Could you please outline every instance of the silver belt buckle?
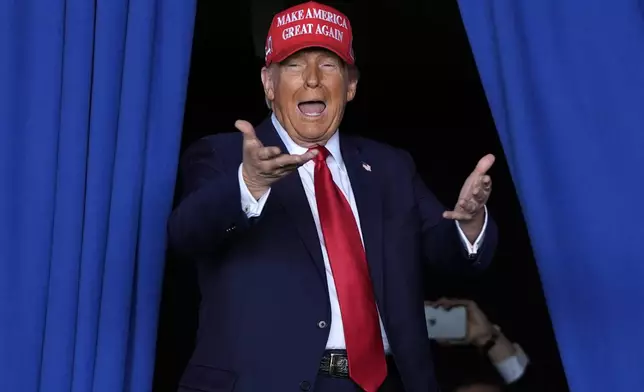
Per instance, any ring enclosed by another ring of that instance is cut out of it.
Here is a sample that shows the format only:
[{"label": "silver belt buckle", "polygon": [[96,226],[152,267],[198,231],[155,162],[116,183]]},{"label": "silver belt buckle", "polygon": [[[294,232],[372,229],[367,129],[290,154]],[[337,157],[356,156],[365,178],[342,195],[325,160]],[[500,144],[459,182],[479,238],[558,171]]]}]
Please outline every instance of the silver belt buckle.
[{"label": "silver belt buckle", "polygon": [[341,354],[335,353],[330,353],[329,372],[331,376],[344,377],[348,376],[349,371],[348,360],[346,356]]}]

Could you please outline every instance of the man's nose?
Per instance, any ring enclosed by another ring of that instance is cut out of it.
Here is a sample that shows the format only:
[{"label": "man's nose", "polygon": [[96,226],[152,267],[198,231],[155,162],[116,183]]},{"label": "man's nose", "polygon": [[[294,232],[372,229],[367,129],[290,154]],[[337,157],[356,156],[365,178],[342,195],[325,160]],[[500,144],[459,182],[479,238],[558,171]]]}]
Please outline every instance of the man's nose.
[{"label": "man's nose", "polygon": [[306,86],[310,88],[315,88],[319,85],[320,81],[319,69],[316,67],[309,67],[305,73],[304,77],[305,79]]}]

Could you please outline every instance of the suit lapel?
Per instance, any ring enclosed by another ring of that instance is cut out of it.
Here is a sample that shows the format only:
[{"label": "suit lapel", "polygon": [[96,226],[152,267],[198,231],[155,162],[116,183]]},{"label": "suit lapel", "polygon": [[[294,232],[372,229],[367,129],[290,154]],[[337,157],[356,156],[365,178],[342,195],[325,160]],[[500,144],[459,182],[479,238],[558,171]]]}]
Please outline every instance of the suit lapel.
[{"label": "suit lapel", "polygon": [[[324,262],[321,250],[320,242],[310,206],[298,172],[295,172],[278,181],[273,185],[267,206],[274,201],[281,205],[293,223],[303,243],[310,254],[313,261],[321,277],[326,281],[326,275]],[[265,146],[277,146],[284,152],[288,152],[284,144],[274,128],[270,118],[260,125],[257,129],[257,136]]]},{"label": "suit lapel", "polygon": [[[358,140],[349,136],[340,136],[340,142],[341,151],[350,180],[357,206],[367,259],[375,292],[379,294],[384,292],[383,280],[382,227],[382,191],[379,187],[380,182],[377,172],[378,166],[371,167],[375,162],[368,157],[366,153],[361,150]],[[280,204],[293,223],[303,243],[309,252],[314,263],[322,278],[326,280],[326,273],[318,235],[307,197],[298,173],[293,173],[274,184],[268,204],[274,201]],[[257,128],[257,136],[265,146],[277,146],[286,153],[286,148],[273,126],[270,117]]]},{"label": "suit lapel", "polygon": [[342,154],[349,177],[357,206],[367,259],[375,292],[380,295],[384,292],[383,279],[383,263],[382,244],[383,238],[382,226],[383,222],[382,217],[382,191],[379,187],[378,166],[371,166],[376,162],[370,159],[365,152],[361,150],[358,139],[341,135],[340,141]]}]

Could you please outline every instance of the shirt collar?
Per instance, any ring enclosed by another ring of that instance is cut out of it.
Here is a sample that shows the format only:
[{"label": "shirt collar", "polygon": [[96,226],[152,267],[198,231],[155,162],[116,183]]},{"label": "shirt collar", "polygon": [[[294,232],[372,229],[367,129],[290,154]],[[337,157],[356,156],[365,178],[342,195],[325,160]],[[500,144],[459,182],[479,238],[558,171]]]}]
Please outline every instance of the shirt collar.
[{"label": "shirt collar", "polygon": [[[307,150],[307,148],[300,146],[293,141],[284,128],[277,119],[274,113],[271,116],[272,123],[284,145],[290,154],[304,154]],[[330,154],[339,166],[343,168],[343,162],[340,147],[339,129],[330,138],[325,145]]]}]

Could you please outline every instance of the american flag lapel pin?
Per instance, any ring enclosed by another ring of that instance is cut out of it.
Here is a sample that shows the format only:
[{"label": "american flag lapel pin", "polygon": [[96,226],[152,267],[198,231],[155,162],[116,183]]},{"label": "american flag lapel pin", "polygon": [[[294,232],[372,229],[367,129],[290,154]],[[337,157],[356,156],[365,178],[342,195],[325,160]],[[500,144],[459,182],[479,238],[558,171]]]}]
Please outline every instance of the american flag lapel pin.
[{"label": "american flag lapel pin", "polygon": [[368,164],[364,162],[363,161],[362,166],[366,171],[371,172],[371,166]]}]

